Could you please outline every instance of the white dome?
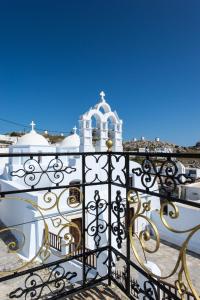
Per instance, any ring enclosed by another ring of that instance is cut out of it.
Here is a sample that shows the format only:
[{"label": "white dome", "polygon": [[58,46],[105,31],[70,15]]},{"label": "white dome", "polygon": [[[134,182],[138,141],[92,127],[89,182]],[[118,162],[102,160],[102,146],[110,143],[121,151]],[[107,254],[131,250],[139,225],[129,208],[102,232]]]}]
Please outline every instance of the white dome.
[{"label": "white dome", "polygon": [[16,144],[17,146],[20,145],[43,146],[48,146],[49,144],[47,140],[41,135],[39,134],[34,130],[33,129],[30,133],[26,134],[19,138]]},{"label": "white dome", "polygon": [[65,148],[79,148],[80,146],[80,139],[79,134],[78,136],[75,132],[74,134],[68,136],[61,142],[59,146]]}]

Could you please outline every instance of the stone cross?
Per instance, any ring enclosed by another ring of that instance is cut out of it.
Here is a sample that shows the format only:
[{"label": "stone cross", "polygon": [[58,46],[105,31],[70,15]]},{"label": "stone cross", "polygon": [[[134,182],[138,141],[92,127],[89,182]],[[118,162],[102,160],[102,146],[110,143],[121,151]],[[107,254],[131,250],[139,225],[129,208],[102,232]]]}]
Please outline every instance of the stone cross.
[{"label": "stone cross", "polygon": [[74,134],[76,134],[77,130],[77,129],[76,125],[73,129]]},{"label": "stone cross", "polygon": [[105,95],[104,91],[101,91],[100,93],[101,101],[104,102],[105,102],[105,97],[104,99]]},{"label": "stone cross", "polygon": [[34,131],[34,128],[36,125],[33,120],[30,124],[31,128],[32,126],[32,131]]}]

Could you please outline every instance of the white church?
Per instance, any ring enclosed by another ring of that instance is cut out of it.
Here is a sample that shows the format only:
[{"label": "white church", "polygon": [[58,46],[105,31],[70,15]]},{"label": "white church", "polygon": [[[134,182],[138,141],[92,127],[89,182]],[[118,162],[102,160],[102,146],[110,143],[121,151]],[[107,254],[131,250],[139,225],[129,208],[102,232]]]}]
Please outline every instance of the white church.
[{"label": "white church", "polygon": [[[4,200],[0,200],[0,220],[8,227],[12,227],[12,232],[19,244],[19,255],[25,260],[32,260],[42,253],[45,229],[48,228],[49,235],[59,237],[61,249],[56,248],[51,245],[44,255],[47,261],[55,260],[55,257],[64,257],[72,251],[77,250],[76,245],[81,246],[81,240],[80,236],[82,220],[82,195],[80,190],[73,186],[80,184],[82,179],[82,159],[78,152],[107,152],[106,141],[110,138],[113,143],[112,152],[123,152],[122,137],[122,127],[123,123],[116,111],[112,111],[110,106],[106,101],[104,92],[100,92],[100,101],[92,108],[81,116],[79,120],[79,135],[75,126],[72,134],[64,138],[64,140],[58,144],[50,144],[45,137],[36,132],[34,122],[31,123],[32,130],[18,139],[17,143],[8,148],[9,154],[38,153],[52,153],[52,157],[46,156],[33,157],[30,162],[29,157],[23,156],[10,156],[9,159],[1,158],[0,165],[0,190],[25,190],[27,185],[39,188],[46,186],[53,187],[59,178],[51,178],[55,173],[54,165],[56,160],[54,153],[74,153],[71,155],[59,156],[59,160],[58,165],[61,164],[65,167],[67,171],[62,179],[66,186],[72,186],[71,188],[50,190],[46,192],[42,191],[26,192],[13,195]],[[100,166],[104,166],[106,157],[102,156],[98,163],[102,165],[95,168],[95,158],[89,155],[86,162],[87,166],[94,166],[94,170],[89,170],[86,175],[87,181],[92,182],[96,172],[101,180],[105,180],[106,171]],[[159,219],[158,212],[160,208],[160,198],[144,194],[141,197],[143,202],[151,201],[151,210],[144,213],[149,218],[153,218],[158,227],[161,225]],[[95,191],[98,187],[100,197],[106,201],[108,193],[107,189],[105,185],[96,186],[89,186],[85,188],[86,207],[94,200]],[[87,211],[85,223],[91,235],[87,234],[86,245],[88,249],[95,249],[94,235],[90,230],[90,226],[95,220],[95,216]],[[131,170],[141,166],[136,162],[130,160],[129,165],[132,185],[142,189],[141,177],[131,173]],[[134,233],[139,233],[146,228],[148,224],[144,217],[137,220],[134,229]],[[107,245],[108,236],[106,231],[101,233],[100,241],[98,246],[102,246]],[[122,198],[125,198],[125,189],[118,187],[113,187],[112,192],[113,202],[116,196],[116,192],[120,190]],[[124,161],[119,161],[114,172],[118,175],[123,174],[122,170]],[[75,270],[81,273],[81,266],[78,262],[75,265],[71,262],[70,268]],[[41,176],[41,171],[48,169],[54,171],[48,176]],[[101,215],[102,223],[108,219],[107,210],[104,210]],[[100,272],[105,273],[105,267],[100,259],[98,263]],[[30,175],[24,176],[24,169],[31,172],[34,168],[34,176]],[[150,191],[158,191],[158,184],[155,180],[154,186],[150,188]],[[115,235],[112,239],[113,246],[117,244]],[[95,143],[93,138],[94,130],[97,137]],[[116,216],[112,215],[112,222],[116,222]],[[131,204],[132,214],[134,216],[134,208]],[[76,196],[76,201],[69,200]],[[165,231],[162,236],[167,239]]]},{"label": "white church", "polygon": [[[51,255],[47,258],[49,262],[56,257],[65,257],[70,251],[70,243],[76,245],[81,243],[80,238],[82,219],[81,191],[73,185],[81,183],[82,177],[82,162],[80,152],[107,152],[106,141],[111,138],[113,143],[112,152],[123,151],[122,140],[122,122],[117,113],[112,111],[110,105],[106,102],[104,92],[100,92],[100,101],[92,108],[80,117],[79,124],[79,136],[77,133],[77,128],[75,127],[72,134],[66,137],[63,141],[58,144],[50,144],[45,137],[36,132],[34,122],[31,123],[32,130],[18,139],[17,143],[8,148],[9,154],[38,153],[73,153],[73,155],[65,156],[59,156],[62,164],[70,169],[64,176],[63,182],[67,185],[72,185],[72,188],[64,189],[57,189],[49,192],[39,191],[20,193],[20,199],[18,194],[8,197],[0,202],[0,218],[4,225],[12,228],[12,232],[16,237],[18,241],[20,250],[19,255],[24,259],[31,260],[40,253],[44,237],[44,229],[47,225],[49,234],[59,236],[61,247],[60,251],[50,246]],[[48,167],[50,171],[53,166],[49,162],[53,159],[53,164],[55,156],[43,156],[33,157],[30,163],[29,157],[11,156],[7,161],[3,157],[1,163],[1,168],[0,185],[1,191],[10,190],[22,190],[27,188],[27,183],[38,188],[46,186],[55,186],[55,180],[52,184],[51,178],[47,176],[40,177],[41,171]],[[88,186],[85,191],[86,205],[94,200],[95,191],[98,187],[100,199],[107,199],[107,188],[104,184],[97,187],[93,186]],[[86,245],[88,249],[95,249],[94,235],[87,235]],[[135,226],[134,230],[138,232],[145,229],[146,221],[142,218]],[[99,247],[107,244],[107,232],[105,231],[101,235]],[[94,216],[88,212],[86,215],[86,227],[95,221]],[[138,187],[142,187],[139,176],[131,175],[132,180]],[[116,195],[116,191],[121,189],[122,198],[125,197],[125,189],[114,187],[112,191],[114,201]],[[107,173],[98,166],[99,179],[103,180]],[[87,181],[92,181],[96,171],[96,170],[86,173]],[[88,156],[86,163],[89,166],[95,166],[94,158]],[[24,169],[32,171],[34,167],[35,176],[24,176]],[[65,200],[76,195],[78,200],[67,205]],[[160,204],[156,197],[152,203],[152,209],[158,209]],[[116,168],[115,172],[118,176],[122,170],[123,161]],[[143,201],[153,200],[154,196],[143,195]],[[140,165],[136,162],[130,161],[130,170]],[[101,219],[107,220],[107,209],[102,214]],[[93,140],[93,129],[98,137],[95,144]],[[105,157],[101,157],[100,165],[105,165]],[[116,217],[113,214],[112,219],[114,223]],[[113,243],[116,243],[116,237],[113,237]],[[66,236],[69,238],[66,243]],[[157,189],[156,185],[153,190]],[[58,210],[60,214],[58,217]]]}]

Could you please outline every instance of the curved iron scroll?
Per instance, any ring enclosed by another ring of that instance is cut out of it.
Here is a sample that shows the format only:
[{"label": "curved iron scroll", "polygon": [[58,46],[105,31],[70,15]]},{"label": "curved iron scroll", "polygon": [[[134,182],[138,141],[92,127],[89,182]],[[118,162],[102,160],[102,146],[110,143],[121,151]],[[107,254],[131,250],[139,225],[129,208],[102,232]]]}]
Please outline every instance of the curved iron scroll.
[{"label": "curved iron scroll", "polygon": [[111,207],[112,212],[115,216],[116,217],[116,221],[111,224],[112,233],[116,236],[116,239],[118,248],[121,248],[122,244],[122,241],[126,239],[127,233],[126,235],[126,230],[124,222],[123,223],[122,220],[124,221],[124,219],[126,212],[125,204],[124,200],[121,196],[121,192],[120,190],[116,192],[116,196],[115,201],[112,202]]},{"label": "curved iron scroll", "polygon": [[140,167],[134,168],[132,169],[132,173],[136,175],[141,177],[141,182],[142,184],[147,190],[153,187],[157,180],[160,185],[161,190],[168,193],[172,193],[175,192],[177,185],[182,184],[190,183],[194,182],[194,179],[189,176],[185,174],[179,173],[179,171],[176,162],[170,157],[169,157],[158,166],[156,162],[154,160],[150,160],[147,156],[142,162]]},{"label": "curved iron scroll", "polygon": [[64,164],[62,160],[57,156],[49,161],[47,166],[42,168],[42,164],[35,159],[31,156],[30,157],[30,158],[26,160],[21,168],[17,170],[11,172],[10,175],[13,177],[23,178],[25,184],[30,187],[34,188],[36,186],[40,183],[42,178],[46,175],[49,181],[57,186],[64,180],[65,174],[70,174],[76,171],[76,168],[68,166],[64,166]]},{"label": "curved iron scroll", "polygon": [[[187,294],[189,288],[196,299],[199,299],[198,291],[196,290],[192,281],[190,273],[188,268],[186,256],[188,245],[193,236],[200,230],[200,223],[195,226],[184,230],[179,230],[170,225],[169,222],[170,219],[177,219],[179,216],[179,210],[178,206],[174,203],[166,200],[161,204],[160,213],[160,219],[163,224],[165,228],[171,232],[179,234],[183,233],[187,234],[180,248],[177,259],[174,265],[172,270],[166,275],[158,275],[146,267],[144,260],[137,250],[136,244],[134,238],[132,234],[132,226],[140,217],[148,223],[145,229],[140,231],[139,237],[139,241],[144,252],[144,253],[156,253],[160,248],[160,235],[157,227],[155,222],[145,213],[151,211],[151,201],[146,202],[142,202],[139,193],[132,190],[128,191],[128,201],[136,206],[135,213],[131,220],[129,228],[129,235],[132,249],[135,257],[137,261],[144,271],[150,276],[154,277],[159,280],[164,280],[173,276],[177,271],[178,275],[174,283],[179,294],[182,300],[185,298],[185,294]],[[167,205],[172,208],[169,212],[169,219],[165,218],[164,211],[164,206]],[[154,241],[155,241],[153,249],[148,247],[148,242],[154,235]]]},{"label": "curved iron scroll", "polygon": [[108,224],[106,220],[105,219],[104,221],[103,214],[107,208],[108,204],[106,200],[100,198],[100,195],[98,190],[95,190],[94,199],[94,201],[90,201],[87,205],[86,207],[86,211],[91,215],[94,216],[93,220],[90,222],[86,229],[87,234],[94,237],[94,242],[96,247],[99,247],[100,245],[101,237],[103,233],[107,230]]},{"label": "curved iron scroll", "polygon": [[62,292],[66,288],[71,286],[70,281],[73,278],[77,277],[77,273],[68,271],[66,272],[64,268],[60,265],[57,265],[51,269],[48,273],[47,278],[45,278],[44,274],[40,274],[35,272],[28,275],[25,280],[25,286],[24,288],[20,287],[9,293],[9,298],[12,299],[20,298],[24,297],[24,299],[28,299],[37,300],[42,298],[44,289],[46,288],[53,294],[57,294]]}]

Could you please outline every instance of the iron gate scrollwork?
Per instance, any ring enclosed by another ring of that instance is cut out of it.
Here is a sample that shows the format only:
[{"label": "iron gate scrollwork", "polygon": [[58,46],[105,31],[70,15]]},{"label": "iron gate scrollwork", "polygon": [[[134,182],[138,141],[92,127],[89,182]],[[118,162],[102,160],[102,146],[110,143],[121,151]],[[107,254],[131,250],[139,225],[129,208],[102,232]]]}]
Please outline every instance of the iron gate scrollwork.
[{"label": "iron gate scrollwork", "polygon": [[[181,223],[187,208],[193,210],[195,214],[200,213],[200,202],[183,198],[180,192],[182,186],[195,182],[194,178],[180,171],[179,160],[185,158],[200,159],[200,154],[150,153],[134,153],[127,152],[113,153],[109,151],[101,153],[46,153],[0,154],[0,158],[8,156],[11,162],[15,157],[21,157],[21,163],[13,164],[9,170],[9,184],[2,183],[1,187],[0,216],[0,248],[5,257],[0,266],[0,285],[5,283],[10,289],[6,296],[0,295],[1,299],[29,299],[36,300],[45,297],[52,299],[57,299],[91,287],[98,283],[104,282],[113,283],[121,289],[129,299],[200,299],[198,287],[189,269],[192,260],[189,255],[190,245],[198,236],[200,229],[200,224],[192,221],[190,226]],[[166,273],[158,266],[163,257],[163,247],[177,254],[177,259],[169,260],[171,268],[170,272]],[[173,249],[173,243],[167,246],[163,240],[163,231],[168,237],[181,235],[178,246]],[[75,164],[70,161],[71,157],[75,157]],[[76,192],[70,193],[72,187]],[[38,155],[43,159],[38,161]],[[13,214],[14,209],[19,213]]]}]

